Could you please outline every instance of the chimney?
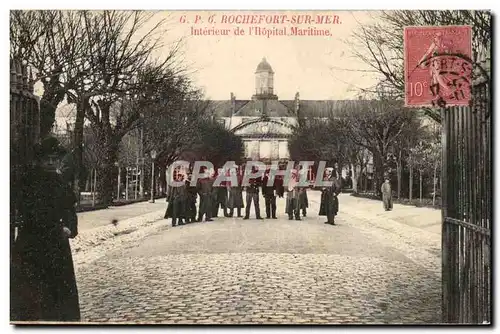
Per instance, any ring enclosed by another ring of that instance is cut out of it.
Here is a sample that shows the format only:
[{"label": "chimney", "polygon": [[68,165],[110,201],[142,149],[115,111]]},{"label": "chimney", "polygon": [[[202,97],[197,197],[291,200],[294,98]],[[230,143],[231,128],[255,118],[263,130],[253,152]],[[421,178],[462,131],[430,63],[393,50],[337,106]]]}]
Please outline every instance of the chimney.
[{"label": "chimney", "polygon": [[235,107],[236,109],[235,100],[235,96],[232,91],[230,94],[231,102],[231,113],[232,115],[236,112]]},{"label": "chimney", "polygon": [[295,95],[295,113],[297,114],[299,109],[300,103],[299,93],[298,91]]}]

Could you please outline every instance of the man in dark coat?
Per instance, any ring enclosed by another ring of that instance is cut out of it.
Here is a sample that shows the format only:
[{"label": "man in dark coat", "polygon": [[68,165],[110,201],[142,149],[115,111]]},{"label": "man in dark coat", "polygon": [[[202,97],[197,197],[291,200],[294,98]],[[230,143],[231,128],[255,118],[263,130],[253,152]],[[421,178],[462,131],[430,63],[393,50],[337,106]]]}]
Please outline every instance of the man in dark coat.
[{"label": "man in dark coat", "polygon": [[[212,177],[207,177],[202,179],[198,180],[197,187],[198,194],[200,197],[200,204],[198,212],[198,217],[197,221],[201,223],[203,216],[205,216],[205,221],[212,221],[211,216],[213,211],[212,200],[212,190],[214,181]],[[206,172],[206,168],[203,168],[202,172]]]},{"label": "man in dark coat", "polygon": [[276,189],[276,193],[277,197],[282,198],[284,197],[285,189],[284,185],[284,181],[283,176],[279,175],[280,176],[276,176],[275,181]]},{"label": "man in dark coat", "polygon": [[227,184],[228,192],[227,208],[228,210],[227,217],[233,217],[235,208],[237,211],[237,217],[242,218],[241,210],[244,206],[243,199],[243,194],[242,196],[243,189],[242,185],[243,177],[240,170],[237,175],[237,184],[232,184],[229,180]]},{"label": "man in dark coat", "polygon": [[[177,225],[184,225],[184,218],[186,221],[186,223],[189,223],[189,218],[187,213],[188,194],[185,182],[183,185],[179,186],[169,186],[167,196],[170,204],[172,202],[172,226],[174,227]],[[175,177],[177,182],[184,182],[186,181],[183,174],[179,172]]]},{"label": "man in dark coat", "polygon": [[167,207],[164,215],[164,219],[167,219],[172,218],[173,212],[173,203],[174,202],[170,201],[171,195],[170,197],[171,187],[169,186],[167,186],[166,197]]},{"label": "man in dark coat", "polygon": [[300,212],[299,199],[302,189],[298,187],[298,177],[297,170],[292,170],[292,175],[289,181],[287,188],[287,194],[285,212],[288,214],[289,220],[293,220],[295,215],[295,220],[301,220],[300,216]]},{"label": "man in dark coat", "polygon": [[[299,193],[298,201],[299,209],[302,213],[302,217],[306,217],[308,205],[307,188],[308,187],[301,187]],[[307,175],[307,170],[303,169],[301,169],[299,178],[307,178],[308,181],[309,179]]]},{"label": "man in dark coat", "polygon": [[11,291],[11,321],[80,321],[79,299],[69,238],[75,238],[78,233],[76,209],[75,211],[76,197],[67,182],[61,175],[58,168],[64,152],[56,138],[49,137],[35,148],[35,166],[29,169],[21,186],[18,206],[18,234],[12,250]]},{"label": "man in dark coat", "polygon": [[[223,212],[223,214],[226,213],[227,196],[227,188],[226,181],[222,181],[219,186],[213,186],[213,208],[212,217],[218,218],[219,209],[222,208]],[[217,179],[218,175],[223,172],[223,168],[220,168],[214,177],[214,180]]]},{"label": "man in dark coat", "polygon": [[[252,201],[253,201],[256,215],[256,219],[263,219],[260,214],[259,197],[259,189],[262,185],[262,177],[254,178],[249,180],[250,185],[246,187],[246,205],[245,216],[243,219],[248,220],[250,215],[250,210]],[[253,173],[256,173],[257,171],[256,167],[253,167]]]},{"label": "man in dark coat", "polygon": [[307,187],[303,187],[300,192],[299,195],[299,209],[301,210],[303,218],[304,217],[306,217],[307,213],[308,204]]},{"label": "man in dark coat", "polygon": [[196,221],[196,215],[197,211],[196,204],[198,195],[196,185],[192,185],[192,179],[191,181],[192,174],[193,173],[189,172],[186,183],[188,197],[187,195],[187,218],[188,216],[190,222],[192,222]]},{"label": "man in dark coat", "polygon": [[266,218],[269,219],[272,217],[272,219],[277,219],[276,214],[276,180],[270,185],[268,185],[269,175],[269,171],[267,171],[267,172],[263,179],[262,190],[263,196],[265,201],[266,211]]},{"label": "man in dark coat", "polygon": [[326,180],[332,182],[332,185],[328,187],[324,187],[322,190],[320,210],[319,215],[322,216],[327,216],[327,220],[325,224],[335,225],[334,219],[338,212],[339,205],[338,200],[338,195],[341,191],[341,183],[339,179],[334,174],[333,168],[328,168],[326,172],[327,173]]}]

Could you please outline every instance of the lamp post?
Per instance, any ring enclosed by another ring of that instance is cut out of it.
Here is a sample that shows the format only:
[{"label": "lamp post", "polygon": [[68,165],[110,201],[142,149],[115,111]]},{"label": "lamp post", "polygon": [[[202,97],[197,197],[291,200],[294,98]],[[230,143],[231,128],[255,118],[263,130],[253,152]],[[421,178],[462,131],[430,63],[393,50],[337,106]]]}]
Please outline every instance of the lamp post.
[{"label": "lamp post", "polygon": [[151,180],[151,191],[150,189],[151,194],[151,198],[150,203],[155,203],[154,194],[154,183],[155,165],[155,161],[157,154],[156,150],[152,149],[154,150],[151,150],[150,154],[152,161]]}]

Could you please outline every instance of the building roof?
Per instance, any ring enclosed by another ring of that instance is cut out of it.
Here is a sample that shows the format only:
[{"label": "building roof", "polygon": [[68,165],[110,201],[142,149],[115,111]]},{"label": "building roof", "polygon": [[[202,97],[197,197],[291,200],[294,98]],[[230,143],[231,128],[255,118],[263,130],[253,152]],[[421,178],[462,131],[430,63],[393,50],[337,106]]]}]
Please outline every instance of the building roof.
[{"label": "building roof", "polygon": [[[219,117],[231,117],[232,115],[232,109],[231,100],[212,100],[212,107],[215,115]],[[235,111],[239,110],[250,101],[248,100],[235,100]]]},{"label": "building roof", "polygon": [[259,117],[263,115],[264,107],[267,111],[267,116],[272,117],[287,117],[294,116],[293,111],[277,100],[250,100],[241,108],[237,110],[234,116],[255,117]]},{"label": "building roof", "polygon": [[[370,103],[368,100],[299,100],[299,112],[302,117],[326,117],[339,112],[346,107],[358,104]],[[264,100],[235,100],[235,112],[233,116],[232,112],[231,105],[231,100],[216,100],[212,102],[215,115],[219,117],[229,117],[234,116],[247,117],[260,117],[264,108]],[[272,117],[292,117],[296,116],[295,111],[295,100],[266,100],[267,104],[267,116]]]},{"label": "building roof", "polygon": [[261,62],[258,65],[256,70],[256,74],[258,72],[267,72],[274,73],[271,66],[267,61],[266,58],[263,58]]},{"label": "building roof", "polygon": [[348,106],[364,103],[363,100],[303,100],[299,102],[299,112],[301,116],[306,117],[327,117],[339,113],[343,109]]}]

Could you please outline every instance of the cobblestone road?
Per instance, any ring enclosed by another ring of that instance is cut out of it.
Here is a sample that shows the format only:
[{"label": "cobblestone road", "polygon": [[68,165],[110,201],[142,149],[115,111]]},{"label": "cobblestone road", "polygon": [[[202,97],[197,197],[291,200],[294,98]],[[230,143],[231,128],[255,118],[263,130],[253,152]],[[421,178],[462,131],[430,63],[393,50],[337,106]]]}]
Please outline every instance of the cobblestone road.
[{"label": "cobblestone road", "polygon": [[317,217],[319,194],[311,191],[309,215],[301,221],[288,221],[284,216],[284,199],[277,201],[280,219],[263,221],[219,218],[213,222],[192,224],[171,229],[169,220],[158,221],[156,232],[140,240],[132,241],[88,264],[76,264],[83,320],[90,322],[111,322],[205,324],[354,324],[358,323],[387,324],[438,323],[440,319],[440,281],[439,234],[426,228],[435,217],[424,209],[422,217],[428,221],[426,226],[417,226],[401,219],[405,206],[395,205],[394,211],[385,214],[379,202],[340,195],[341,211],[337,220],[338,226],[323,225],[324,217]]}]

